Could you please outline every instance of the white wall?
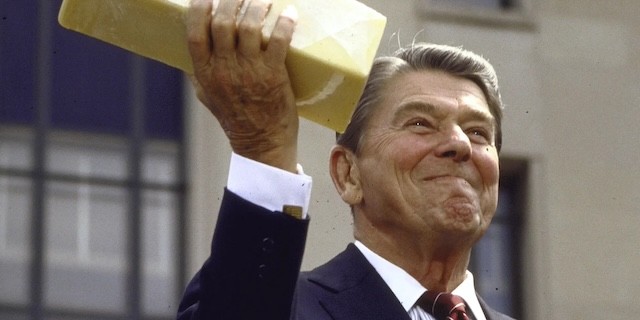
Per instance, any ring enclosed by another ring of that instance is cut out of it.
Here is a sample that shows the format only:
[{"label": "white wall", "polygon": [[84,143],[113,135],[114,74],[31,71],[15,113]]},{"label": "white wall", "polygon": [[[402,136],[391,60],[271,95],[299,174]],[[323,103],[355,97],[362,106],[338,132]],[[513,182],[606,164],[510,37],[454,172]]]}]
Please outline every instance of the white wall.
[{"label": "white wall", "polygon": [[638,38],[640,27],[640,3],[636,1],[617,1],[576,3],[549,0],[542,3],[540,10],[540,32],[535,52],[537,64],[544,73],[541,86],[544,95],[543,106],[547,115],[543,124],[546,144],[548,228],[549,246],[547,250],[549,267],[548,296],[557,302],[550,304],[555,318],[604,318],[631,319],[640,309],[640,275],[637,271],[640,266],[640,233],[637,228],[640,224],[640,170],[635,169],[640,159],[640,100],[637,95],[640,90],[640,42]]},{"label": "white wall", "polygon": [[[458,45],[482,54],[494,64],[500,77],[505,109],[503,157],[526,157],[531,163],[530,190],[524,252],[525,266],[523,277],[526,303],[525,319],[595,318],[632,319],[640,310],[640,249],[640,170],[635,168],[640,161],[640,18],[640,1],[591,1],[535,0],[530,26],[490,25],[434,19],[416,9],[417,0],[408,1],[368,0],[363,2],[383,13],[390,19],[380,50],[384,54],[398,47],[398,39],[390,36],[398,30],[400,44],[409,44],[417,33],[416,40]],[[190,141],[191,199],[189,277],[206,257],[220,197],[225,182],[229,151],[227,143],[211,116],[194,103],[189,119]],[[300,141],[300,161],[314,178],[314,190],[311,207],[312,223],[303,267],[307,269],[325,261],[341,250],[351,239],[351,219],[347,209],[335,194],[327,173],[327,157],[334,138],[333,133],[303,120]]]}]

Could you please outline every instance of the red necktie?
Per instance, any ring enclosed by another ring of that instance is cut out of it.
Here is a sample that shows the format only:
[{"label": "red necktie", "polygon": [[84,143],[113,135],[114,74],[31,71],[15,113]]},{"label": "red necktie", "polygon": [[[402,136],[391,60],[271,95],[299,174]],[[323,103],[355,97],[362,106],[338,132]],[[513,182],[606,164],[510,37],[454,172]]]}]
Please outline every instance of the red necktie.
[{"label": "red necktie", "polygon": [[433,315],[437,320],[468,320],[465,304],[464,300],[459,296],[448,293],[442,292],[426,291],[418,301],[418,304],[426,311]]}]

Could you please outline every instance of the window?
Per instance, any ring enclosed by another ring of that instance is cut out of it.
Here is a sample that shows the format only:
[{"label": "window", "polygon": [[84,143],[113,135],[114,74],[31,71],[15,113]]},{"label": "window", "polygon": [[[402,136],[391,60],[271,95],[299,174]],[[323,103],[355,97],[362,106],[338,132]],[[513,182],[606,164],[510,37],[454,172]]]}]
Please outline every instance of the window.
[{"label": "window", "polygon": [[521,247],[526,201],[527,165],[525,160],[502,159],[500,164],[501,170],[498,207],[488,231],[473,249],[470,265],[470,268],[474,275],[477,292],[494,308],[516,318],[522,318],[521,283]]},{"label": "window", "polygon": [[508,9],[516,6],[516,1],[512,0],[430,0],[436,5],[440,5],[463,6],[481,8],[487,9],[494,10]]},{"label": "window", "polygon": [[182,121],[182,72],[63,28],[58,25],[56,16],[62,0],[0,1],[0,289],[0,319],[174,319],[183,286],[184,262],[184,150]]},{"label": "window", "polygon": [[484,24],[496,26],[505,26],[525,28],[529,28],[532,26],[531,7],[532,0],[421,0],[416,2],[418,6],[418,12],[422,13],[428,20],[437,20],[454,21],[460,23],[465,23]]}]

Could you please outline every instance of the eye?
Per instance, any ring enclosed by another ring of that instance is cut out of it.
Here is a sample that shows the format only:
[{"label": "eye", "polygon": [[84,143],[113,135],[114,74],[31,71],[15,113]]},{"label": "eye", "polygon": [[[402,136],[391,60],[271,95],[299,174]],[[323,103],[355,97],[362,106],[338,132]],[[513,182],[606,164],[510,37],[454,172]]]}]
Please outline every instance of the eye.
[{"label": "eye", "polygon": [[426,134],[432,132],[434,127],[433,126],[430,122],[423,118],[413,118],[413,119],[405,122],[404,127],[405,129],[418,134]]},{"label": "eye", "polygon": [[481,143],[492,143],[493,141],[493,134],[486,129],[482,128],[473,128],[469,130],[468,129],[467,133],[474,142]]},{"label": "eye", "polygon": [[432,127],[431,123],[426,120],[422,118],[416,118],[406,122],[405,127],[428,127],[428,128]]}]

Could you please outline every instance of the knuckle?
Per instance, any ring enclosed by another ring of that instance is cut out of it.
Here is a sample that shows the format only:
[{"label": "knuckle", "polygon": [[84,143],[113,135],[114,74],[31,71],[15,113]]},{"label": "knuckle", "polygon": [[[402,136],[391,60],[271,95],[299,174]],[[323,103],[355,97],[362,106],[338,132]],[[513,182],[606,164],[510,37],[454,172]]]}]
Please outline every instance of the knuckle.
[{"label": "knuckle", "polygon": [[260,31],[259,26],[254,23],[247,22],[243,22],[239,24],[237,29],[239,34],[250,35],[256,34],[256,33]]},{"label": "knuckle", "polygon": [[213,19],[213,20],[211,24],[211,28],[213,32],[229,32],[233,30],[235,26],[235,20],[227,16],[218,16]]},{"label": "knuckle", "polygon": [[197,46],[201,45],[208,44],[208,38],[202,35],[201,33],[194,30],[190,30],[187,34],[187,40],[189,45],[193,46]]},{"label": "knuckle", "polygon": [[288,32],[281,30],[275,29],[273,33],[271,34],[269,42],[278,43],[276,44],[285,45],[289,45],[292,39],[292,34]]},{"label": "knuckle", "polygon": [[281,42],[286,40],[286,36],[281,32],[273,32],[270,37],[270,41]]}]

